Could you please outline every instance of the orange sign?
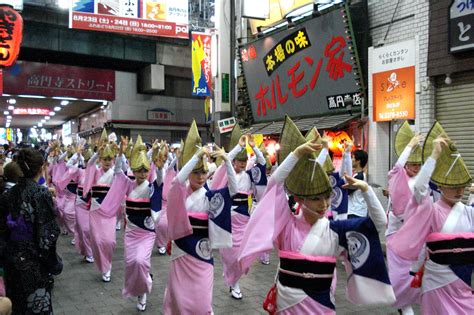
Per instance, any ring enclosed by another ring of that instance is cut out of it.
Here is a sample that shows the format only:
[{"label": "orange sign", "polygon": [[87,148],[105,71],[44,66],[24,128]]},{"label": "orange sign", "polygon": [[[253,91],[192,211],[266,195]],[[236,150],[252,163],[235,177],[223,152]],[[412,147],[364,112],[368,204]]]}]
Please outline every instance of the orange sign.
[{"label": "orange sign", "polygon": [[372,74],[373,87],[374,121],[380,122],[401,119],[415,119],[415,66],[401,68]]}]

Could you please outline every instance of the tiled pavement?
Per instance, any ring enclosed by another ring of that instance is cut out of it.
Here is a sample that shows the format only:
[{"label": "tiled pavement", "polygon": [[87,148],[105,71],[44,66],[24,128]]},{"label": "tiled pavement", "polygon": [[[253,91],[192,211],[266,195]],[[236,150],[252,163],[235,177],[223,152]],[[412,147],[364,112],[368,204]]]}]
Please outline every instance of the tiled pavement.
[{"label": "tiled pavement", "polygon": [[[56,278],[53,298],[55,314],[63,315],[88,314],[136,314],[136,299],[124,299],[121,295],[124,271],[123,254],[123,230],[117,233],[117,248],[114,254],[112,277],[112,281],[108,284],[102,282],[100,274],[92,264],[83,263],[71,244],[69,236],[62,236],[58,242],[58,249],[64,261],[64,269],[62,274]],[[245,299],[238,301],[231,298],[221,276],[222,270],[220,259],[216,253],[215,258],[215,279],[213,304],[215,314],[266,314],[261,307],[264,298],[273,281],[277,264],[273,254],[270,265],[266,266],[256,263],[250,273],[241,280],[241,288]],[[154,276],[154,285],[148,300],[146,314],[162,314],[163,294],[165,288],[168,270],[169,256],[159,256],[155,249],[152,258],[152,272]],[[339,276],[336,297],[337,314],[398,314],[395,309],[388,307],[377,307],[357,306],[350,303],[346,300],[344,291],[345,273],[339,264],[338,271]]]}]

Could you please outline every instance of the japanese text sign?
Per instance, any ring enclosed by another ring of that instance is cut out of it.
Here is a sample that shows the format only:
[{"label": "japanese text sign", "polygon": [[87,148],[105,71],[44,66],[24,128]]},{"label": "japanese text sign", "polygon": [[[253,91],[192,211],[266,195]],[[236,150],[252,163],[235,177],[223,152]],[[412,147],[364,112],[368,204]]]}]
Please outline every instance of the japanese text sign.
[{"label": "japanese text sign", "polygon": [[385,121],[390,121],[396,119],[415,119],[415,40],[411,40],[373,49],[371,62],[372,74],[373,116],[373,120],[378,122]]},{"label": "japanese text sign", "polygon": [[211,34],[192,32],[192,69],[193,79],[192,96],[211,96],[212,82],[211,59]]},{"label": "japanese text sign", "polygon": [[16,108],[13,110],[13,114],[16,115],[35,115],[48,116],[51,111],[50,109],[46,108]]},{"label": "japanese text sign", "polygon": [[449,25],[449,46],[450,52],[460,52],[470,50],[474,50],[474,0],[454,0],[450,8]]},{"label": "japanese text sign", "polygon": [[352,52],[350,31],[342,15],[347,13],[339,9],[302,23],[295,28],[283,31],[239,47],[249,96],[251,104],[253,117],[256,122],[281,120],[287,114],[292,117],[299,117],[323,115],[338,109],[329,109],[327,96],[353,94],[359,92],[359,83],[355,73],[358,72],[356,58]]},{"label": "japanese text sign", "polygon": [[188,29],[188,0],[109,0],[105,1],[97,0],[73,0],[70,10],[69,23],[69,28],[131,34],[138,35],[182,38],[186,39],[189,38]]},{"label": "japanese text sign", "polygon": [[172,117],[174,117],[174,113],[166,109],[156,108],[158,109],[148,110],[147,113],[147,119],[153,121],[172,121]]},{"label": "japanese text sign", "polygon": [[268,75],[271,75],[286,59],[299,52],[307,48],[311,47],[311,43],[309,41],[307,33],[305,28],[301,28],[301,29],[289,35],[282,40],[276,45],[263,57],[263,61],[265,65]]},{"label": "japanese text sign", "polygon": [[4,71],[4,93],[17,95],[18,94],[39,95],[51,97],[70,97],[86,99],[96,99],[112,101],[115,100],[115,71],[53,64],[47,64],[31,62],[19,61],[12,67]]},{"label": "japanese text sign", "polygon": [[10,7],[6,6],[0,6],[0,23],[1,27],[0,36],[0,66],[11,66],[15,62],[17,58],[19,53],[22,40],[23,30],[23,20],[20,14],[14,10]]}]

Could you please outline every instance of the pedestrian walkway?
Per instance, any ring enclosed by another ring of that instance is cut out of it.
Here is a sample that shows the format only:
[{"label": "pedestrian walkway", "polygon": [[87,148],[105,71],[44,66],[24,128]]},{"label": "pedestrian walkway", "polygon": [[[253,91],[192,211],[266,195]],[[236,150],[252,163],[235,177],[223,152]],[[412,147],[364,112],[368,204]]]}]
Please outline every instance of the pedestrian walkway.
[{"label": "pedestrian walkway", "polygon": [[[82,262],[81,258],[70,243],[70,236],[61,236],[58,242],[58,251],[63,258],[64,266],[63,273],[55,279],[55,285],[53,293],[54,311],[56,315],[111,314],[136,314],[136,298],[123,299],[121,293],[123,282],[124,267],[123,258],[123,230],[117,233],[117,248],[113,257],[112,278],[111,283],[103,283],[100,274],[93,264]],[[238,301],[231,298],[222,278],[222,265],[217,252],[215,258],[214,310],[214,314],[267,314],[262,308],[262,303],[274,279],[277,266],[277,261],[275,255],[271,255],[271,263],[267,266],[256,263],[250,273],[241,280],[241,288],[244,295],[243,300]],[[163,295],[166,284],[169,264],[169,256],[159,256],[155,248],[152,258],[152,271],[154,278],[153,288],[148,300],[146,314],[162,314]],[[356,306],[348,302],[345,297],[345,273],[339,262],[337,273],[339,277],[336,296],[337,314],[398,314],[396,310],[389,307],[378,307]]]}]

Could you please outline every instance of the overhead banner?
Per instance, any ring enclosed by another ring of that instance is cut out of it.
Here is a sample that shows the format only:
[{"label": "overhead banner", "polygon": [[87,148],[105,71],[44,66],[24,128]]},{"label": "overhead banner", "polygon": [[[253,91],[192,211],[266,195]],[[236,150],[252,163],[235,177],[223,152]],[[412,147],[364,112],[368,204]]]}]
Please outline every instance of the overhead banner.
[{"label": "overhead banner", "polygon": [[[302,23],[295,27],[241,46],[239,48],[252,109],[253,119],[257,122],[282,120],[286,114],[292,117],[316,116],[341,111],[347,111],[346,105],[357,106],[361,104],[360,88],[358,63],[351,44],[349,27],[343,16],[347,12],[343,9],[338,9]],[[343,102],[337,106],[333,104],[336,96],[343,96]]]},{"label": "overhead banner", "polygon": [[211,57],[211,34],[192,32],[192,69],[193,77],[192,96],[211,96],[212,84]]},{"label": "overhead banner", "polygon": [[70,7],[69,28],[107,32],[123,33],[137,35],[180,38],[189,39],[188,28],[188,0],[72,0],[72,6]]},{"label": "overhead banner", "polygon": [[372,72],[373,117],[374,121],[378,122],[402,119],[415,119],[415,46],[416,48],[415,40],[410,40],[372,49],[372,57],[370,61]]},{"label": "overhead banner", "polygon": [[51,97],[71,97],[83,99],[95,99],[111,101],[115,100],[115,71],[54,64],[50,64],[21,61],[17,61],[15,65],[9,68],[3,70],[4,88],[4,93],[15,95],[27,94],[28,95],[37,95]]}]

